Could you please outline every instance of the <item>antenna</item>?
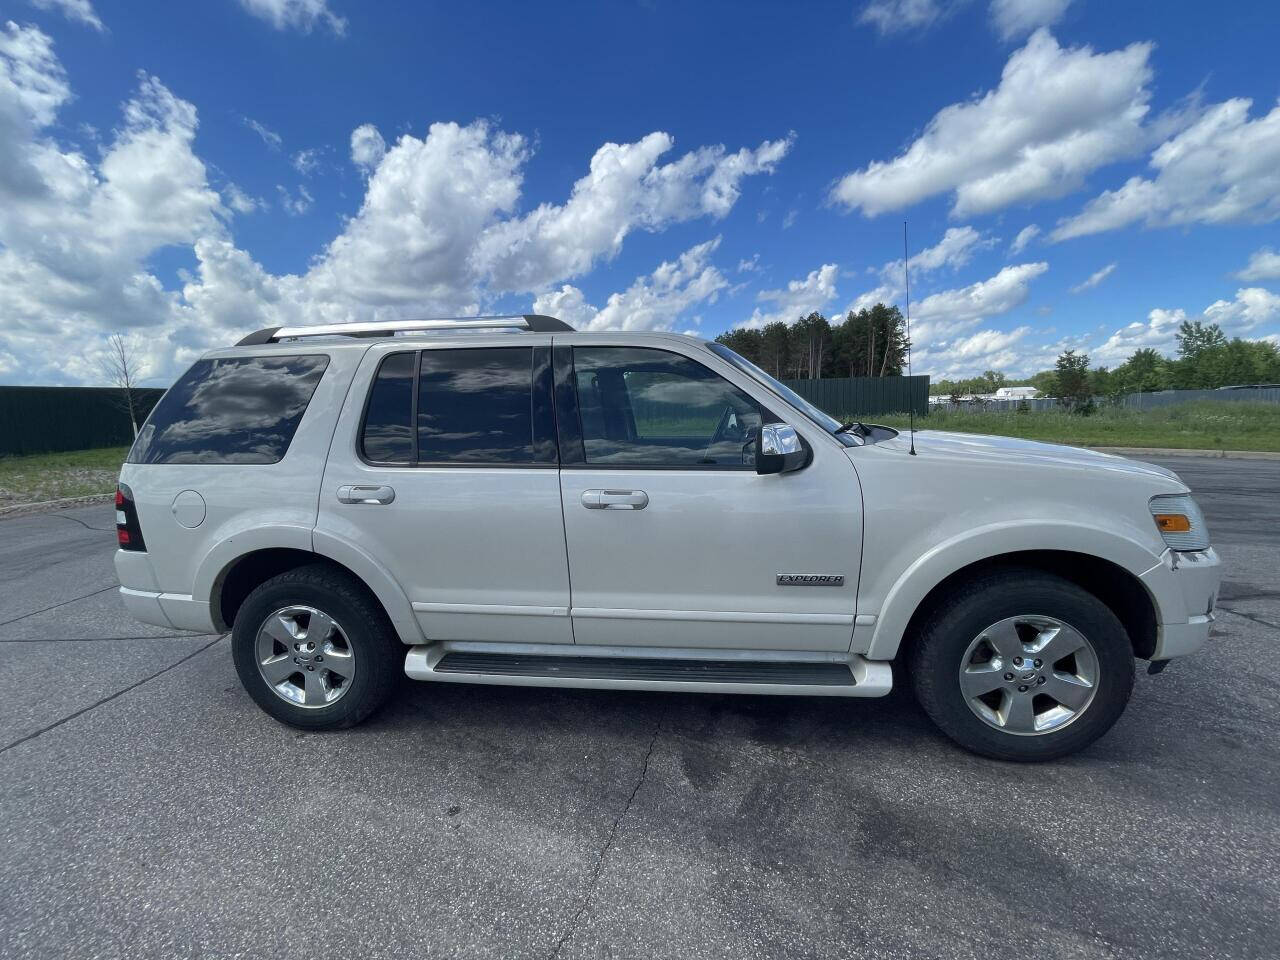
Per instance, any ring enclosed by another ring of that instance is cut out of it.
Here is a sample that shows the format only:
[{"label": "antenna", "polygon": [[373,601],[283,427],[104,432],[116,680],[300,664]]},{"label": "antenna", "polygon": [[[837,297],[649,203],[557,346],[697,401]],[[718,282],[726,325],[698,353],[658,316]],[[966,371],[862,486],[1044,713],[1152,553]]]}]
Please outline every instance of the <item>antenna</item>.
[{"label": "antenna", "polygon": [[[906,309],[906,327],[907,343],[908,377],[912,377],[912,368],[911,361],[912,351],[910,327],[909,263],[907,231],[907,222],[904,218],[904,289]],[[914,444],[914,397],[909,402],[909,420],[910,440],[909,455],[917,456]]]}]

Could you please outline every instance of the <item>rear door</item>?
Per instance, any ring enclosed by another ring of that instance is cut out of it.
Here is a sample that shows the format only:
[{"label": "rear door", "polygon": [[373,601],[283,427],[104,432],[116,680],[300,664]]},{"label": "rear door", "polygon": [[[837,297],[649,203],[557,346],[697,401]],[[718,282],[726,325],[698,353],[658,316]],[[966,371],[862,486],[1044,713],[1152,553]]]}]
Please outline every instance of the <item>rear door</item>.
[{"label": "rear door", "polygon": [[564,541],[551,394],[550,337],[527,334],[488,335],[430,346],[384,343],[370,348],[357,374],[336,431],[320,494],[319,528],[361,546],[401,584],[428,639],[572,643],[567,564]]},{"label": "rear door", "polygon": [[558,338],[555,362],[562,465],[561,483],[572,590],[572,611],[576,643],[709,648],[846,651],[851,642],[861,551],[861,497],[853,465],[831,438],[791,413],[792,426],[808,437],[814,455],[808,466],[794,473],[762,476],[755,473],[754,427],[780,419],[770,410],[767,390],[757,397],[727,379],[718,359],[674,340],[670,349],[631,346],[613,336]]}]

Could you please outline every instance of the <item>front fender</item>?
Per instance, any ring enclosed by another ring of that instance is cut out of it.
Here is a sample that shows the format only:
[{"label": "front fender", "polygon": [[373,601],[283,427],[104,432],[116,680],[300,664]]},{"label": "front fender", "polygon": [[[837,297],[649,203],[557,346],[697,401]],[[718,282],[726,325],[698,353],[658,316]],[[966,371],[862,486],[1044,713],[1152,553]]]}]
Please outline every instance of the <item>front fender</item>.
[{"label": "front fender", "polygon": [[[947,577],[973,564],[1016,552],[1053,550],[1093,556],[1112,562],[1140,578],[1162,559],[1146,545],[1116,532],[1085,524],[1062,521],[1038,522],[1013,521],[993,523],[968,530],[938,544],[923,553],[894,580],[879,611],[859,610],[860,616],[875,612],[876,620],[864,653],[871,660],[886,660],[894,658],[912,616],[929,593]],[[855,632],[854,651],[861,652],[859,638]],[[1152,596],[1157,605],[1157,619],[1160,614],[1157,597]]]}]

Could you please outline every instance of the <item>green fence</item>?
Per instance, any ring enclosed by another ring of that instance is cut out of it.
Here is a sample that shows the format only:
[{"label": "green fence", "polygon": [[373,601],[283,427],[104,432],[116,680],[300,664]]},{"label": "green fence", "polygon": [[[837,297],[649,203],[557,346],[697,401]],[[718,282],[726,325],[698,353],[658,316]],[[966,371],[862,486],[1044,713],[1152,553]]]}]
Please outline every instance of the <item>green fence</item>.
[{"label": "green fence", "polygon": [[[122,392],[112,388],[72,387],[0,386],[0,456],[30,454],[126,445],[132,442],[132,431]],[[158,389],[141,389],[133,392],[139,425],[165,391]]]},{"label": "green fence", "polygon": [[832,416],[837,417],[865,417],[879,414],[915,412],[919,416],[927,415],[929,382],[927,374],[918,376],[841,378],[784,381],[787,386]]}]

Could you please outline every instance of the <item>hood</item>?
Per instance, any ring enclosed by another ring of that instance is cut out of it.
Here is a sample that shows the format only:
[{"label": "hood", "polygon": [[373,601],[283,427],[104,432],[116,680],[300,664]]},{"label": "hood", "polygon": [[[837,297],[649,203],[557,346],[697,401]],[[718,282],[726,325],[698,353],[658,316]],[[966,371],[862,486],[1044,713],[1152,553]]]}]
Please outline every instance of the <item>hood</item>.
[{"label": "hood", "polygon": [[[917,454],[957,460],[1014,463],[1030,467],[1038,465],[1050,468],[1103,471],[1135,477],[1157,478],[1182,485],[1181,479],[1172,471],[1156,465],[1084,448],[999,436],[927,430],[921,430],[914,435]],[[908,437],[905,431],[896,438],[883,444],[907,449]]]}]

